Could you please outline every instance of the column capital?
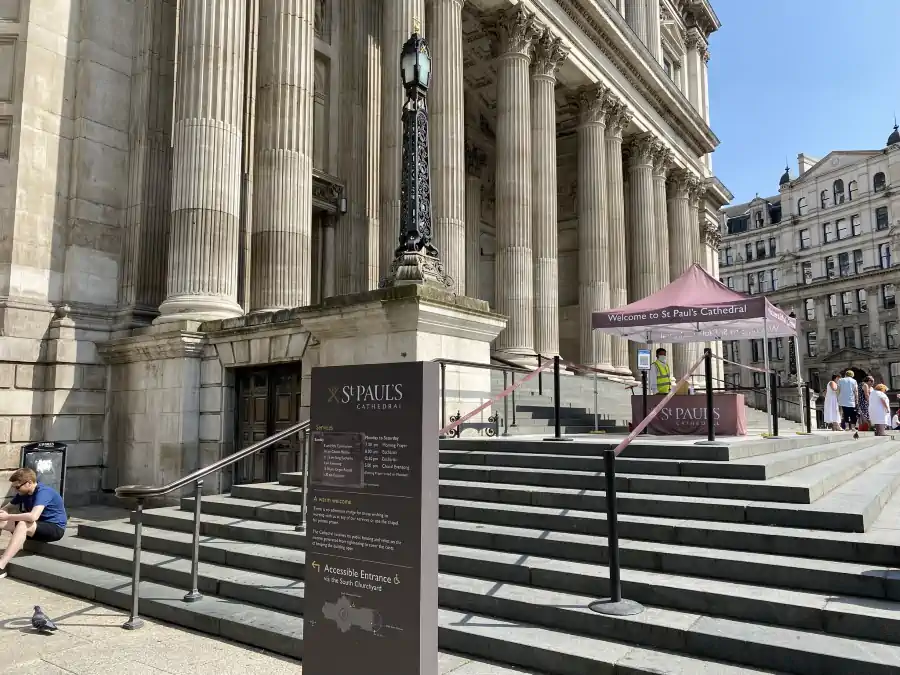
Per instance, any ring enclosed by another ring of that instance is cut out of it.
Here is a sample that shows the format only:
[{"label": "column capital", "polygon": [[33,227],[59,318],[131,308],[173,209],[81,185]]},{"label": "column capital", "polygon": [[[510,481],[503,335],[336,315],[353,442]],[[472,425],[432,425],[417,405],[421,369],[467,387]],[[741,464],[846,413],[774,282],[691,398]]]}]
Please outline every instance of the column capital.
[{"label": "column capital", "polygon": [[688,196],[691,208],[699,208],[700,199],[706,194],[706,185],[700,179],[695,176],[691,175],[688,184]]},{"label": "column capital", "polygon": [[706,220],[701,226],[701,234],[706,245],[717,251],[719,250],[722,240],[722,234],[718,225],[719,224]]},{"label": "column capital", "polygon": [[647,133],[629,137],[626,149],[629,167],[649,166],[652,170],[657,150],[657,145],[658,141],[652,134]]},{"label": "column capital", "polygon": [[690,191],[691,181],[696,179],[690,172],[682,168],[676,168],[669,173],[667,180],[667,187],[670,193],[673,198],[688,199]]},{"label": "column capital", "polygon": [[704,62],[704,63],[708,63],[710,59],[710,52],[708,48],[704,47],[701,50],[701,56]]},{"label": "column capital", "polygon": [[569,94],[568,99],[577,109],[578,113],[579,125],[589,125],[594,124],[605,125],[607,121],[607,116],[613,101],[609,88],[602,84],[598,84],[580,88]]},{"label": "column capital", "polygon": [[536,77],[546,77],[555,79],[556,73],[569,54],[570,50],[559,38],[554,36],[549,29],[545,28],[533,42],[532,75]]},{"label": "column capital", "polygon": [[473,177],[482,178],[487,162],[487,155],[483,150],[469,141],[465,142],[465,150],[466,174]]},{"label": "column capital", "polygon": [[706,46],[706,41],[699,29],[693,26],[683,33],[683,39],[687,50],[695,50],[699,51]]},{"label": "column capital", "polygon": [[533,13],[526,11],[521,4],[517,4],[490,17],[485,23],[486,30],[492,35],[492,49],[497,57],[514,56],[530,58],[533,50],[533,42],[540,32],[540,27]]},{"label": "column capital", "polygon": [[654,177],[665,180],[668,171],[671,165],[673,153],[670,149],[664,146],[661,142],[657,140],[654,147]]},{"label": "column capital", "polygon": [[613,138],[621,140],[623,132],[627,127],[633,118],[633,114],[625,104],[621,100],[614,96],[610,95],[610,103],[607,114],[607,125],[606,134],[607,138]]}]

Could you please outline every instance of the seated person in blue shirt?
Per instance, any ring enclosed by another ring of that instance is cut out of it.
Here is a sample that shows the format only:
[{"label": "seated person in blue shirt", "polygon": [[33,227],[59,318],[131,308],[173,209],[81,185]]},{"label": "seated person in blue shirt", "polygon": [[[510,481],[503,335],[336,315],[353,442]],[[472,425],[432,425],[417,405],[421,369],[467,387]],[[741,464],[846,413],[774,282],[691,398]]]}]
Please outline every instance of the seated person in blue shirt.
[{"label": "seated person in blue shirt", "polygon": [[[37,541],[46,542],[59,541],[64,535],[67,522],[67,516],[62,498],[54,489],[38,481],[35,472],[27,467],[14,472],[8,479],[17,493],[9,503],[0,508],[0,532],[5,531],[12,533],[11,539],[0,559],[0,580],[6,576],[6,568],[9,562],[22,548],[27,538]],[[10,505],[18,506],[21,513],[9,513]]]}]

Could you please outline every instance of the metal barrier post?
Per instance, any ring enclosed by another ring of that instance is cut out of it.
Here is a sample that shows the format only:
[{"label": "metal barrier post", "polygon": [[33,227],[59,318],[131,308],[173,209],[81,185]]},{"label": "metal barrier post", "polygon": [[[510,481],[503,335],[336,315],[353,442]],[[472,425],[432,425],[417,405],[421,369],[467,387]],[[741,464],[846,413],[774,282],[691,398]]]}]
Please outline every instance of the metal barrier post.
[{"label": "metal barrier post", "polygon": [[594,368],[593,375],[593,397],[594,419],[594,431],[599,432],[598,392],[598,381],[597,370]]},{"label": "metal barrier post", "polygon": [[597,613],[616,616],[634,615],[643,612],[644,608],[637,602],[622,599],[618,537],[617,504],[615,470],[615,461],[616,455],[614,449],[604,450],[604,469],[606,480],[608,556],[609,562],[609,597],[590,603],[589,608]]},{"label": "metal barrier post", "polygon": [[778,403],[777,380],[775,372],[770,372],[769,376],[771,395],[771,413],[773,437],[778,437],[779,433],[778,424]]},{"label": "metal barrier post", "polygon": [[[440,363],[441,383],[441,427],[443,428],[447,426],[446,411],[446,402],[445,398],[446,390],[446,363]],[[446,435],[441,434],[440,438],[446,438]]]},{"label": "metal barrier post", "polygon": [[308,446],[309,435],[306,429],[302,432],[301,445],[301,451],[302,481],[301,522],[295,527],[295,531],[305,531],[306,526],[307,508],[307,489],[308,485],[307,476],[309,445]]},{"label": "metal barrier post", "polygon": [[[517,427],[516,414],[516,392],[514,389],[511,393],[512,417],[512,422],[510,426]],[[515,373],[514,370],[511,374],[511,385],[515,385]]]},{"label": "metal barrier post", "polygon": [[[648,411],[648,375],[646,370],[641,370],[642,390],[642,419],[646,419]],[[640,433],[644,434],[648,433],[648,426]]]},{"label": "metal barrier post", "polygon": [[[538,375],[538,394],[542,396],[543,394],[543,370]],[[541,368],[543,360],[542,354],[537,354],[537,359],[538,367]]]},{"label": "metal barrier post", "polygon": [[708,427],[707,441],[711,443],[715,441],[714,395],[713,388],[713,379],[712,350],[706,347],[704,356],[705,364],[705,370],[707,409],[707,429]]},{"label": "metal barrier post", "polygon": [[[503,436],[509,436],[509,432],[508,430],[509,426],[508,409],[508,396],[503,396],[503,415],[504,431]],[[503,391],[506,391],[507,387],[507,371],[503,370]]]},{"label": "metal barrier post", "polygon": [[807,433],[812,433],[812,410],[811,393],[809,383],[804,383],[803,388],[804,404],[803,402],[805,413],[805,424]]},{"label": "metal barrier post", "polygon": [[202,504],[201,506],[203,479],[195,482],[195,496],[192,547],[191,582],[191,589],[183,598],[183,602],[194,602],[203,598],[198,588],[200,536]]},{"label": "metal barrier post", "polygon": [[553,438],[544,440],[565,441],[570,441],[574,439],[570,438],[562,437],[561,432],[560,389],[560,358],[557,354],[554,358],[554,427],[555,429]]}]

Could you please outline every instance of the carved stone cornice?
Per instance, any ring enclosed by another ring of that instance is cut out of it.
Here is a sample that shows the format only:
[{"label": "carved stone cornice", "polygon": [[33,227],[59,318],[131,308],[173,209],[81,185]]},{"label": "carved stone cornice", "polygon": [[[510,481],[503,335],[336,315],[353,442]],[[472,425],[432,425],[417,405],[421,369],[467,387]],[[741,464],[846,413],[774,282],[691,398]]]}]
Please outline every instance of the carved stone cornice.
[{"label": "carved stone cornice", "polygon": [[207,336],[203,333],[183,329],[164,333],[154,333],[112,340],[98,345],[98,353],[106,364],[115,364],[185,358],[201,358],[203,349],[207,342]]},{"label": "carved stone cornice", "polygon": [[626,152],[628,164],[633,167],[642,166],[648,166],[652,168],[653,166],[658,146],[658,140],[651,134],[647,133],[630,137],[627,141],[626,146]]},{"label": "carved stone cornice", "polygon": [[560,38],[554,36],[549,29],[544,29],[534,41],[532,63],[532,75],[538,77],[545,77],[554,78],[561,65],[569,55],[570,49],[562,43]]},{"label": "carved stone cornice", "polygon": [[465,150],[466,175],[478,178],[483,178],[483,173],[487,163],[487,155],[483,150],[469,141],[465,142]]},{"label": "carved stone cornice", "polygon": [[672,159],[673,155],[672,151],[657,140],[655,144],[654,157],[654,177],[660,179],[665,179],[668,171],[672,164]]},{"label": "carved stone cornice", "polygon": [[534,40],[540,33],[541,29],[533,13],[527,11],[520,3],[502,11],[489,18],[485,21],[485,28],[492,38],[492,49],[496,57],[510,56],[515,55],[530,58],[532,54]]},{"label": "carved stone cornice", "polygon": [[607,119],[606,138],[621,139],[623,131],[627,128],[633,118],[633,114],[630,110],[621,100],[614,96],[610,95],[610,102],[607,114]]},{"label": "carved stone cornice", "polygon": [[598,84],[580,88],[569,95],[569,100],[577,108],[579,125],[600,124],[604,126],[607,122],[607,115],[613,100],[609,88],[601,84]]}]

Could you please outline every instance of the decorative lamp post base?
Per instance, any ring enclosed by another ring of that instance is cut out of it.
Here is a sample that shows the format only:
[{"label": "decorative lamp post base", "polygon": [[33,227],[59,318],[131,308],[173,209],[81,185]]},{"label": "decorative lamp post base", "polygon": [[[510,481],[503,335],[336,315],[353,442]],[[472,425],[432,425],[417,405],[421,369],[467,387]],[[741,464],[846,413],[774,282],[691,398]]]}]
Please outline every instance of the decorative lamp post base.
[{"label": "decorative lamp post base", "polygon": [[452,286],[453,280],[444,273],[442,262],[438,256],[429,254],[425,248],[419,251],[398,251],[397,255],[393,261],[388,275],[380,284],[382,288],[386,288],[411,284],[421,284],[434,285],[444,289]]}]

